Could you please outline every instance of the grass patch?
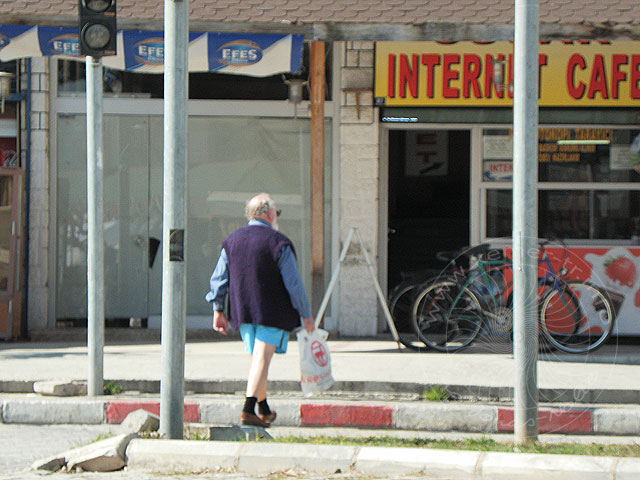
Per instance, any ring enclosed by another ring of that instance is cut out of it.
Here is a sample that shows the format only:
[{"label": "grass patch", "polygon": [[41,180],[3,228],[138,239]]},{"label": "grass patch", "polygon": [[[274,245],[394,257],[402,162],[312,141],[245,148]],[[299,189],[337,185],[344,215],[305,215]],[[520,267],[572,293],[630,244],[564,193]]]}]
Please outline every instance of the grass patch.
[{"label": "grass patch", "polygon": [[360,438],[319,436],[307,437],[285,436],[263,441],[270,441],[282,443],[299,443],[333,445],[368,446],[442,449],[465,450],[489,452],[507,452],[599,456],[624,457],[640,457],[640,445],[623,445],[568,443],[544,443],[536,442],[525,445],[518,445],[512,442],[499,442],[487,437],[462,439],[458,440],[416,438],[412,439],[400,438],[388,436],[364,437]]},{"label": "grass patch", "polygon": [[123,388],[119,385],[112,381],[109,381],[104,384],[103,390],[105,395],[115,395],[119,394],[123,392]]},{"label": "grass patch", "polygon": [[434,385],[428,388],[425,388],[422,395],[425,400],[430,401],[448,401],[450,398],[450,396],[446,390],[442,387],[438,385]]}]

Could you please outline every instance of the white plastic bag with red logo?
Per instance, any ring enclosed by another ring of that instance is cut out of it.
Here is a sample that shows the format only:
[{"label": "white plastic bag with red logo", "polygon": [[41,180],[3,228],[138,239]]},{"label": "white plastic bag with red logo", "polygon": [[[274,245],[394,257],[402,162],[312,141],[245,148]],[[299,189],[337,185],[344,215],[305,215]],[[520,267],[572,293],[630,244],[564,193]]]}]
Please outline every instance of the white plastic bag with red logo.
[{"label": "white plastic bag with red logo", "polygon": [[331,361],[327,343],[328,332],[321,329],[316,329],[310,333],[303,328],[297,332],[297,341],[299,346],[300,356],[301,380],[301,388],[304,396],[310,396],[317,392],[329,389],[335,381],[332,376],[331,369]]}]

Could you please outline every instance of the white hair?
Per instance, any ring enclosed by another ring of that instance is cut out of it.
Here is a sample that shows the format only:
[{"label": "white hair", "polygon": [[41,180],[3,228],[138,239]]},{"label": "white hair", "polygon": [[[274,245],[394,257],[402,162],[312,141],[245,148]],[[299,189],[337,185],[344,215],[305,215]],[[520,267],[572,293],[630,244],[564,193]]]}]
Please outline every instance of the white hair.
[{"label": "white hair", "polygon": [[262,216],[267,215],[271,209],[275,208],[275,203],[268,193],[262,193],[253,197],[247,201],[245,208],[245,216],[250,220],[254,218]]}]

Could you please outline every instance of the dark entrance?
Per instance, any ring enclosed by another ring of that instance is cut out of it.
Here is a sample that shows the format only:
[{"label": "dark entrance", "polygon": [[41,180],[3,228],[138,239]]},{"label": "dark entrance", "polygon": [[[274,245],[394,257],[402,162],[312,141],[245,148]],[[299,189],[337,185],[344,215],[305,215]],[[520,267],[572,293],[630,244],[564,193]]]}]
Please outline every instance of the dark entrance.
[{"label": "dark entrance", "polygon": [[438,251],[454,250],[469,244],[470,226],[469,222],[470,208],[470,131],[466,130],[389,130],[389,201],[388,286],[390,290],[402,280],[403,275],[428,269],[441,269],[445,264],[434,257]]}]

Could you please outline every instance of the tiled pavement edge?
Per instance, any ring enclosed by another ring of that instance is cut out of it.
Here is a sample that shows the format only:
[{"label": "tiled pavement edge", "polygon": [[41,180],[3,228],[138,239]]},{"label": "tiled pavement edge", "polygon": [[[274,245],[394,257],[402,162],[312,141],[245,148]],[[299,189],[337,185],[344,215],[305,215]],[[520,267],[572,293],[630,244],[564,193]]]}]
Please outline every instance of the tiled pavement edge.
[{"label": "tiled pavement edge", "polygon": [[[387,429],[472,432],[479,433],[507,433],[513,431],[513,407],[503,405],[453,402],[436,403],[428,402],[406,402],[338,401],[270,398],[271,407],[278,412],[277,424],[281,426],[368,427]],[[0,420],[5,423],[42,424],[119,424],[132,410],[143,409],[158,414],[160,405],[156,398],[136,400],[108,397],[91,398],[83,397],[67,397],[63,398],[16,395],[1,399]],[[640,435],[640,406],[605,406],[581,407],[553,405],[539,408],[539,425],[541,433],[597,434],[602,435]],[[184,421],[211,424],[236,424],[242,405],[241,397],[204,399],[185,397]]]}]

